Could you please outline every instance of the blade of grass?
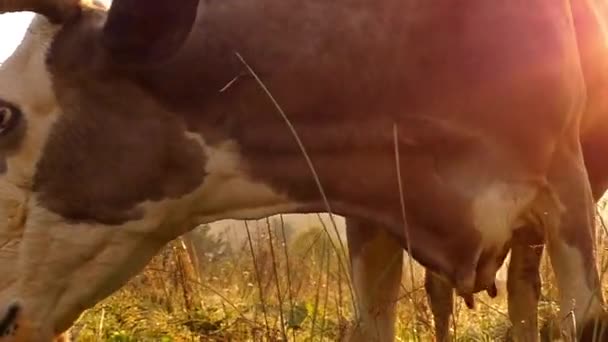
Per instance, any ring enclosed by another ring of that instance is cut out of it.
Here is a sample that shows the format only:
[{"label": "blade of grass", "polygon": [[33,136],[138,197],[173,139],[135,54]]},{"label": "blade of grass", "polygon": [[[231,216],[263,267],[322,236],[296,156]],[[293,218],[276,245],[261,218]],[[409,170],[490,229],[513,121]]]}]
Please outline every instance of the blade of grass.
[{"label": "blade of grass", "polygon": [[323,267],[325,259],[325,255],[328,249],[327,246],[327,240],[323,240],[322,252],[320,260],[322,262],[319,266],[319,274],[316,283],[315,295],[314,299],[313,314],[311,325],[310,341],[314,341],[315,332],[315,328],[319,307],[320,289],[322,281],[323,271]]},{"label": "blade of grass", "polygon": [[269,237],[268,238],[269,247],[271,255],[274,276],[276,284],[276,287],[279,304],[279,315],[281,328],[282,338],[286,340],[287,336],[285,329],[285,322],[283,314],[283,298],[279,279],[278,274],[277,261],[274,250],[273,241],[270,222],[269,218],[267,216],[266,221],[267,232]]},{"label": "blade of grass", "polygon": [[260,275],[257,262],[256,257],[253,246],[251,234],[249,226],[246,220],[245,225],[247,233],[248,241],[253,262],[254,270],[259,292],[261,304],[262,304],[263,316],[265,325],[265,329],[268,340],[270,340],[270,336],[269,325],[267,310],[265,298]]},{"label": "blade of grass", "polygon": [[[235,52],[237,57],[256,81],[261,88],[269,98],[288,127],[304,157],[316,184],[330,218],[335,230],[337,231],[337,226],[334,219],[332,210],[324,189],[312,161],[295,128],[282,108],[272,94],[253,69],[239,53]],[[346,272],[349,278],[349,290],[351,291],[351,295],[354,299],[354,295],[351,283],[350,273]],[[344,258],[341,263],[345,269],[349,269],[345,264]],[[345,250],[342,240],[340,244],[343,250]],[[357,308],[353,307],[357,316]]]},{"label": "blade of grass", "polygon": [[[290,320],[294,315],[294,304],[292,287],[291,278],[291,270],[290,266],[289,255],[287,246],[288,244],[286,236],[285,227],[284,216],[280,214],[281,228],[283,243],[283,249],[285,260],[286,265],[287,285],[287,289],[288,297],[290,308]],[[291,329],[292,331],[293,340],[296,341],[296,329]]]},{"label": "blade of grass", "polygon": [[[411,237],[409,229],[405,207],[405,201],[404,197],[403,184],[401,176],[401,168],[399,146],[399,141],[398,128],[396,122],[393,125],[394,148],[396,171],[397,175],[397,179],[399,190],[400,204],[405,236],[408,252],[410,256],[408,264],[409,266],[411,282],[412,289],[415,288],[415,281],[413,261],[411,245]],[[416,336],[418,336],[416,329],[416,315],[414,315],[414,327],[413,329]]]}]

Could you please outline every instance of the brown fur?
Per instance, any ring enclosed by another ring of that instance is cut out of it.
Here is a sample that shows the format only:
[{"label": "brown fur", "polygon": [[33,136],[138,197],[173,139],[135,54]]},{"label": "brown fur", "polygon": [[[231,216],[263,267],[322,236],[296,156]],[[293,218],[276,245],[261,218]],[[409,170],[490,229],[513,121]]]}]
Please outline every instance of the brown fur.
[{"label": "brown fur", "polygon": [[[101,48],[92,38],[96,22],[104,18],[93,12],[87,12],[91,19],[74,23],[75,27],[67,27],[56,39],[48,56],[49,68],[56,77],[53,81],[59,101],[65,113],[55,126],[39,164],[34,183],[34,191],[40,192],[42,201],[52,210],[72,221],[92,221],[108,224],[118,224],[141,217],[137,204],[147,200],[152,201],[180,196],[190,192],[202,183],[205,177],[203,152],[196,142],[184,136],[185,124],[179,117],[157,105],[156,101],[117,71],[111,60],[104,58]],[[70,54],[76,44],[90,48],[84,51],[100,54],[91,58]],[[67,153],[66,146],[80,146]],[[77,108],[95,108],[89,111],[78,111]],[[78,177],[80,181],[74,182],[72,177]]]}]

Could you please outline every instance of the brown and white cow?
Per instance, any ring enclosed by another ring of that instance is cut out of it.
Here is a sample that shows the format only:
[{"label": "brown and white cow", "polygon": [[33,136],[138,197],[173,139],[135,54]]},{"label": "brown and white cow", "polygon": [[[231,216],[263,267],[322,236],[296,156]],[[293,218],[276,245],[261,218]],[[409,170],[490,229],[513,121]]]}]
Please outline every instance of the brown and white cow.
[{"label": "brown and white cow", "polygon": [[[592,242],[593,201],[579,140],[582,115],[589,106],[589,55],[576,23],[596,8],[586,0],[518,0],[500,3],[475,0],[452,2],[401,0],[364,1],[226,0],[183,0],[177,5],[170,1],[115,0],[109,12],[80,7],[76,0],[5,1],[0,1],[0,11],[32,10],[46,16],[36,18],[23,44],[0,70],[0,147],[6,159],[6,181],[25,198],[16,282],[0,294],[6,314],[0,323],[10,334],[0,340],[45,341],[68,327],[81,312],[121,286],[167,242],[189,227],[225,218],[257,218],[277,213],[326,211],[328,203],[334,212],[379,226],[427,268],[445,277],[461,296],[492,288],[494,279],[516,230],[525,225],[544,237],[558,281],[563,315],[573,312],[579,327],[589,327],[603,312]],[[309,165],[273,100],[280,104],[298,133],[318,178],[311,176]],[[601,30],[588,33],[600,42]]]}]

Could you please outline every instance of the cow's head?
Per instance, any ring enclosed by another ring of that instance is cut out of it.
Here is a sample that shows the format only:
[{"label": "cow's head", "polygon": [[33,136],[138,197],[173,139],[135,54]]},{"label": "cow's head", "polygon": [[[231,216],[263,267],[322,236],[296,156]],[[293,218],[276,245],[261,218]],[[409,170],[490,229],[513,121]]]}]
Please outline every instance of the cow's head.
[{"label": "cow's head", "polygon": [[0,157],[5,164],[0,185],[1,228],[22,235],[21,243],[0,261],[0,340],[48,341],[54,333],[65,330],[82,311],[114,291],[140,270],[165,243],[198,223],[225,217],[241,218],[250,215],[252,207],[285,208],[291,205],[287,199],[246,177],[240,165],[236,146],[227,139],[207,143],[204,136],[189,131],[180,116],[156,99],[140,84],[141,75],[158,70],[170,78],[172,72],[163,69],[188,39],[197,15],[198,1],[115,0],[109,10],[71,0],[0,0],[0,12],[33,11],[38,13],[17,50],[0,68]]}]

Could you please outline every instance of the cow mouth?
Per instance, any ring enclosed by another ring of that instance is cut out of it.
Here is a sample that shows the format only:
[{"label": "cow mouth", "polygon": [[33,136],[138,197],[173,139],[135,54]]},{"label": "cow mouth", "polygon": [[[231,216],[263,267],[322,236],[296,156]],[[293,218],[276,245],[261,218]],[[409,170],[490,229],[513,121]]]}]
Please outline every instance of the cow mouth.
[{"label": "cow mouth", "polygon": [[0,322],[0,337],[11,336],[16,334],[18,328],[17,319],[19,314],[21,310],[20,306],[16,303],[12,303],[8,308],[4,316]]}]

